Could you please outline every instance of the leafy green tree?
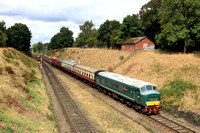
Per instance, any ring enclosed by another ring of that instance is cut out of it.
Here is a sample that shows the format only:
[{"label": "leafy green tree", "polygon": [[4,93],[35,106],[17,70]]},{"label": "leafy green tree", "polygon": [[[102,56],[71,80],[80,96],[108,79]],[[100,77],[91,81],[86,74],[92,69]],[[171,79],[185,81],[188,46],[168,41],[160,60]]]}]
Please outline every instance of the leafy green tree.
[{"label": "leafy green tree", "polygon": [[0,21],[0,32],[1,30],[4,34],[6,31],[6,24],[5,26],[6,23],[4,21]]},{"label": "leafy green tree", "polygon": [[140,21],[142,22],[142,25],[144,29],[144,35],[151,39],[153,41],[155,41],[155,37],[157,33],[158,34],[162,31],[160,30],[161,24],[159,23],[160,19],[158,13],[159,10],[161,6],[161,0],[152,0],[147,3],[148,4],[143,5],[139,13],[140,17]]},{"label": "leafy green tree", "polygon": [[[114,30],[116,30],[120,29],[120,22],[115,20],[109,21],[110,20],[106,20],[103,24],[101,24],[99,29],[98,30],[97,39],[99,42],[100,43],[96,46],[104,47],[104,45],[108,48],[110,48],[111,45],[110,42],[111,35]],[[103,42],[105,43],[102,43]]]},{"label": "leafy green tree", "polygon": [[92,23],[92,19],[91,21],[87,21],[82,25],[78,26],[80,27],[80,31],[81,31],[76,39],[75,46],[78,47],[85,47],[83,46],[87,45],[91,47],[95,45],[90,42],[90,41],[94,42],[94,40],[95,40],[93,36],[95,35],[94,28],[94,24]]},{"label": "leafy green tree", "polygon": [[98,31],[95,29],[93,29],[89,36],[90,37],[86,40],[86,44],[88,44],[88,47],[96,47],[97,45],[97,35]]},{"label": "leafy green tree", "polygon": [[0,47],[5,47],[6,45],[7,37],[5,33],[3,33],[0,29]]},{"label": "leafy green tree", "polygon": [[5,22],[4,21],[0,21],[0,47],[5,47],[6,45],[7,37],[6,33],[6,29]]},{"label": "leafy green tree", "polygon": [[112,48],[115,48],[120,49],[121,47],[121,45],[124,40],[125,39],[121,38],[123,34],[123,33],[119,28],[118,30],[114,30],[111,35],[110,38],[110,43]]},{"label": "leafy green tree", "polygon": [[30,50],[30,43],[31,39],[32,35],[31,37],[31,32],[28,27],[25,24],[17,23],[13,26],[11,26],[11,27],[7,29],[7,38],[8,36],[7,46],[15,48],[29,55],[31,55]]},{"label": "leafy green tree", "polygon": [[176,45],[183,48],[183,52],[186,53],[186,48],[189,46],[194,44],[195,40],[192,38],[199,39],[200,11],[200,1],[198,0],[164,0],[159,11],[159,14],[161,21],[160,20],[162,31],[161,29],[161,33],[156,36],[157,43],[159,43],[162,47],[171,46],[176,47]]},{"label": "leafy green tree", "polygon": [[122,37],[121,38],[125,40],[132,37],[136,37],[143,36],[144,32],[143,27],[142,29],[142,25],[138,18],[138,15],[132,14],[134,15],[129,16],[131,15],[129,15],[123,19],[123,24],[122,22],[121,30],[123,33]]},{"label": "leafy green tree", "polygon": [[72,46],[74,42],[73,36],[73,32],[67,28],[63,27],[59,30],[61,31],[55,35],[51,38],[50,44],[48,45],[48,49],[54,49],[68,47],[72,47]]},{"label": "leafy green tree", "polygon": [[39,53],[43,51],[44,49],[44,44],[41,42],[40,42],[33,44],[33,46],[32,47],[34,52],[38,52]]}]

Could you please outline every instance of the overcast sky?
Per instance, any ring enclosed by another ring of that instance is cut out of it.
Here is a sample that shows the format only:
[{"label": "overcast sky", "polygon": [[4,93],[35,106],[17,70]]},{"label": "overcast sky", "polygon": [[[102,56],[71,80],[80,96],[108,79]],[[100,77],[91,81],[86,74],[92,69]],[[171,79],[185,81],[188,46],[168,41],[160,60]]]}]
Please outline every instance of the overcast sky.
[{"label": "overcast sky", "polygon": [[58,33],[61,27],[68,27],[73,33],[74,40],[78,35],[79,31],[79,25],[85,24],[83,23],[88,20],[92,20],[96,29],[107,20],[117,20],[122,22],[123,18],[127,16],[127,15],[138,14],[141,7],[150,0],[0,0],[0,21],[5,20],[7,29],[16,23],[22,23],[27,25],[31,31],[32,37],[31,44],[39,42],[50,42],[51,37],[57,33]]}]

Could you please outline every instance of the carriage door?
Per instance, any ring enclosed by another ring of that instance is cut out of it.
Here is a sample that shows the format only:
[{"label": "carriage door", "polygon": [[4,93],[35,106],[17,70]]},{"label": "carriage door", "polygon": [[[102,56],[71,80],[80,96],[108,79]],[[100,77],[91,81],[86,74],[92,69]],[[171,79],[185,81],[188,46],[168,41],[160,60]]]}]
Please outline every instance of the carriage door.
[{"label": "carriage door", "polygon": [[130,98],[133,98],[133,93],[134,93],[132,88],[130,87],[127,88],[127,93]]},{"label": "carriage door", "polygon": [[136,95],[136,101],[139,102],[140,102],[140,92],[139,88],[137,88]]}]

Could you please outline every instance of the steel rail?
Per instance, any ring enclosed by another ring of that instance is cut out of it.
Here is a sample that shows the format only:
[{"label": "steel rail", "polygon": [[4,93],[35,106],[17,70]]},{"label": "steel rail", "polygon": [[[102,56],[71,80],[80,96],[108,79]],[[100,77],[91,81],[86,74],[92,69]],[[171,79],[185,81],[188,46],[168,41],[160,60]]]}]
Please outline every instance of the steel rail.
[{"label": "steel rail", "polygon": [[79,109],[78,107],[73,100],[69,94],[66,90],[62,85],[58,79],[55,74],[47,65],[48,64],[43,63],[44,67],[44,69],[51,84],[53,86],[54,92],[60,104],[64,114],[67,116],[66,119],[68,122],[71,128],[72,132],[89,132],[93,133],[94,131],[90,124],[86,119]]}]

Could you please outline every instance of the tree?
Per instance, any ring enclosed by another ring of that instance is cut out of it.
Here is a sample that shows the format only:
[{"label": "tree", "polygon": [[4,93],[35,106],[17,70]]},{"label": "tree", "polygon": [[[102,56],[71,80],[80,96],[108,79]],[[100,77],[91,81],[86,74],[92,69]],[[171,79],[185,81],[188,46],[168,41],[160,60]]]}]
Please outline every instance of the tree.
[{"label": "tree", "polygon": [[[75,46],[78,47],[85,47],[83,46],[87,45],[91,47],[95,45],[93,43],[92,45],[90,41],[94,42],[93,41],[95,40],[93,36],[95,36],[94,33],[95,35],[94,29],[95,31],[94,26],[93,22],[92,24],[92,19],[91,21],[87,21],[82,25],[78,26],[80,27],[80,31],[81,31],[76,39]],[[89,43],[91,44],[88,44]]]},{"label": "tree", "polygon": [[0,29],[0,47],[5,47],[6,45],[7,37],[5,33],[3,33]]},{"label": "tree", "polygon": [[6,29],[5,22],[4,21],[0,21],[0,48],[1,46],[4,47],[6,46],[7,37],[6,33]]},{"label": "tree", "polygon": [[155,36],[161,32],[160,28],[161,26],[160,22],[159,24],[160,19],[158,13],[159,10],[161,6],[161,0],[152,0],[147,3],[148,4],[143,5],[139,13],[140,17],[140,21],[142,22],[142,25],[144,29],[144,35],[151,39],[153,41],[155,41]]},{"label": "tree", "polygon": [[[100,42],[98,46],[101,46],[106,45],[108,49],[109,47],[110,49],[111,44],[110,43],[110,38],[113,31],[116,30],[120,29],[120,22],[115,20],[109,21],[110,20],[106,20],[102,25],[101,23],[99,30],[98,28],[97,40]],[[105,43],[102,43],[103,42]]]},{"label": "tree", "polygon": [[110,44],[112,48],[115,48],[120,49],[121,47],[121,45],[124,40],[122,37],[123,33],[119,28],[118,30],[114,30],[111,35],[110,38]]},{"label": "tree", "polygon": [[33,46],[32,47],[34,52],[38,52],[39,53],[43,51],[44,49],[45,48],[43,43],[41,42],[40,42],[33,44]]},{"label": "tree", "polygon": [[194,38],[198,39],[199,33],[198,33],[199,28],[197,28],[200,22],[200,1],[196,0],[165,0],[161,5],[161,9],[159,10],[159,14],[161,21],[160,20],[162,31],[161,29],[161,33],[156,36],[157,43],[158,43],[164,47],[169,46],[173,46],[177,45],[179,47],[183,47],[183,52],[186,53],[186,49],[188,45],[194,44],[195,40],[192,39]]},{"label": "tree", "polygon": [[0,31],[3,31],[1,32],[6,33],[6,28],[5,24],[7,24],[3,21],[0,21]]},{"label": "tree", "polygon": [[98,33],[96,29],[94,28],[91,32],[88,39],[86,40],[86,44],[88,44],[88,47],[96,47],[97,45],[97,33]]},{"label": "tree", "polygon": [[17,23],[13,26],[12,26],[9,28],[8,29],[6,33],[7,33],[8,40],[7,42],[7,46],[13,47],[29,55],[31,55],[30,50],[30,42],[32,35],[31,37],[31,32],[28,27],[25,24]]},{"label": "tree", "polygon": [[142,25],[138,18],[138,15],[133,14],[132,16],[129,15],[123,19],[123,22],[121,28],[122,33],[123,31],[122,39],[126,40],[127,39],[132,37],[136,37],[143,36],[144,32],[144,31],[142,27]]},{"label": "tree", "polygon": [[72,47],[72,46],[74,42],[73,36],[73,32],[67,28],[63,27],[59,30],[61,31],[55,35],[51,38],[50,44],[48,45],[48,49],[54,49],[68,47]]}]

